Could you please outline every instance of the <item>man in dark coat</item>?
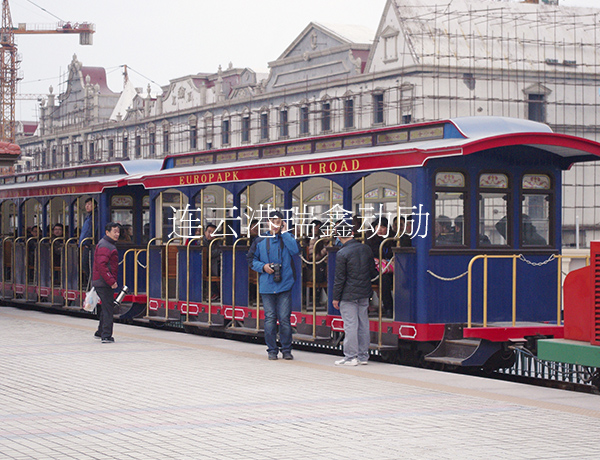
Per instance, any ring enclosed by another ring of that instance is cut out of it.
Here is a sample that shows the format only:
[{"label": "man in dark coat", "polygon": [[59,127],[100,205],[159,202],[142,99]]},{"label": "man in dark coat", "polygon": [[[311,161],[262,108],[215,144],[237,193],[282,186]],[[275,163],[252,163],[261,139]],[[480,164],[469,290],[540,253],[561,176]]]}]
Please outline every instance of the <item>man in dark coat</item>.
[{"label": "man in dark coat", "polygon": [[114,291],[117,287],[118,269],[119,262],[118,252],[115,245],[119,238],[120,232],[120,224],[111,222],[105,226],[105,235],[98,244],[95,251],[93,267],[92,284],[101,300],[98,329],[95,334],[95,338],[101,338],[102,343],[111,343],[115,341],[112,336],[113,330],[114,298]]},{"label": "man in dark coat", "polygon": [[354,366],[368,363],[370,338],[368,313],[369,301],[373,293],[371,280],[378,275],[371,249],[353,238],[353,229],[352,224],[343,221],[336,226],[336,233],[343,245],[336,255],[335,275],[333,290],[333,307],[340,310],[344,324],[344,358],[335,362],[336,365]]}]

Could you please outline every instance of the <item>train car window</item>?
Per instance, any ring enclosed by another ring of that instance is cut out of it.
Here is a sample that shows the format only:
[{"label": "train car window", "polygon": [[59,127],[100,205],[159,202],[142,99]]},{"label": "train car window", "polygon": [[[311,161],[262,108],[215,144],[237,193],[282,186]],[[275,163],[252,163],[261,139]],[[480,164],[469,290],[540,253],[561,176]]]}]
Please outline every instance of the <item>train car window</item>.
[{"label": "train car window", "polygon": [[484,173],[479,176],[478,204],[479,208],[478,219],[478,237],[477,246],[488,246],[492,245],[501,246],[505,246],[510,244],[510,231],[506,231],[511,228],[507,223],[510,196],[509,179],[506,174],[494,173]]},{"label": "train car window", "polygon": [[142,228],[143,226],[142,233],[142,244],[147,244],[150,238],[150,199],[149,195],[145,195],[142,199]]},{"label": "train car window", "polygon": [[14,236],[16,230],[18,217],[17,216],[15,203],[11,201],[4,201],[0,208],[1,212],[0,215],[1,217],[2,235],[7,236]]},{"label": "train car window", "polygon": [[133,237],[133,197],[126,195],[114,195],[111,199],[111,221],[119,223],[122,226],[120,235],[119,242],[132,243]]},{"label": "train car window", "polygon": [[465,222],[464,215],[465,217],[466,180],[465,175],[460,172],[450,171],[436,172],[435,181],[435,214],[433,227],[434,229],[434,246],[463,246],[467,243],[466,229],[468,229],[468,222]]},{"label": "train car window", "polygon": [[553,197],[552,188],[552,182],[550,176],[543,174],[524,174],[522,182],[522,203],[520,229],[522,246],[547,246],[551,244],[551,233],[552,201]]},{"label": "train car window", "polygon": [[157,232],[160,231],[157,237],[162,237],[163,243],[166,243],[170,238],[186,236],[189,229],[184,225],[182,226],[182,212],[186,209],[187,203],[187,197],[182,193],[176,190],[168,190],[160,194],[160,198],[157,202]]}]

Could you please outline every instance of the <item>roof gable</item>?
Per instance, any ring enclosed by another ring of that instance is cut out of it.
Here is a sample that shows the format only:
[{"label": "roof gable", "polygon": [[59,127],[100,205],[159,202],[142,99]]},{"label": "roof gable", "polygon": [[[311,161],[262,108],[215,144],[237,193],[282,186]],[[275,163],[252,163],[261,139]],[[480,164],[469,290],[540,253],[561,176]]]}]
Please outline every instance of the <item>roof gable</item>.
[{"label": "roof gable", "polygon": [[369,29],[362,26],[336,25],[329,24],[325,25],[311,22],[301,33],[288,47],[277,60],[302,56],[307,52],[321,52],[333,48],[355,44],[371,44],[374,34]]}]

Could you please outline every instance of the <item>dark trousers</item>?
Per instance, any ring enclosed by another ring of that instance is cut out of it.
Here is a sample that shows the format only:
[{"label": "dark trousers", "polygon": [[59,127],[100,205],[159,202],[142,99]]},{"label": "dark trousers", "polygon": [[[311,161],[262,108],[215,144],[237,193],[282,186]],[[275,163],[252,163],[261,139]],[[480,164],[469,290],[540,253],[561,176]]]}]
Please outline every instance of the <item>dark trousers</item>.
[{"label": "dark trousers", "polygon": [[114,298],[114,290],[109,287],[96,287],[95,289],[101,300],[101,304],[99,306],[99,321],[98,332],[102,338],[107,338],[112,337],[113,331]]}]

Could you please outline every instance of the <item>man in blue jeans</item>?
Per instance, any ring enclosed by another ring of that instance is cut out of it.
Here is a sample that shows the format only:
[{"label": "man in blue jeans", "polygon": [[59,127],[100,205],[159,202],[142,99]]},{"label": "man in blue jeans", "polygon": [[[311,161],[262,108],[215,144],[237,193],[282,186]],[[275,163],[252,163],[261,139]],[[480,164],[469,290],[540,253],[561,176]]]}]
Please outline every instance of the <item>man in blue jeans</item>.
[{"label": "man in blue jeans", "polygon": [[378,275],[371,249],[353,238],[354,230],[350,222],[342,221],[335,226],[335,231],[343,246],[336,254],[334,286],[333,287],[333,307],[340,310],[344,324],[344,342],[343,346],[344,358],[335,362],[336,365],[354,366],[368,364],[370,338],[368,310],[369,300],[373,293],[371,280]]},{"label": "man in blue jeans", "polygon": [[295,280],[295,273],[293,267],[293,256],[299,253],[297,242],[291,234],[285,232],[285,224],[282,213],[278,211],[272,211],[269,217],[269,224],[270,230],[261,239],[257,240],[251,268],[260,274],[259,282],[265,315],[264,335],[267,347],[268,359],[277,361],[279,350],[277,343],[277,322],[279,322],[279,333],[283,358],[287,360],[293,359],[292,351],[291,304],[291,290]]}]

